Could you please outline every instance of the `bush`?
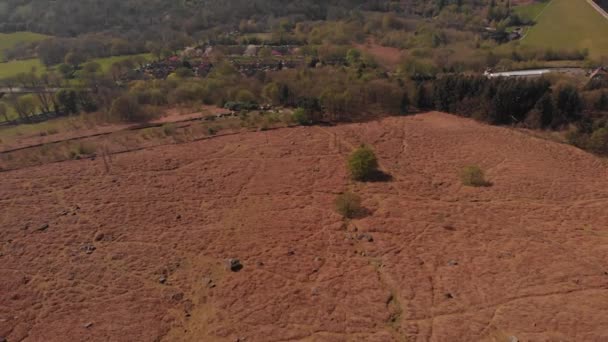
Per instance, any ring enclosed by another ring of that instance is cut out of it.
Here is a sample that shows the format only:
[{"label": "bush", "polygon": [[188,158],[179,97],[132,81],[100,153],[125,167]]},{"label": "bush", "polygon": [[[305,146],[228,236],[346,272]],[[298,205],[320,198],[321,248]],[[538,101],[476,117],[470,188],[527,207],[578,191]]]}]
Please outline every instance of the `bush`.
[{"label": "bush", "polygon": [[162,129],[165,136],[173,136],[176,132],[176,128],[175,124],[171,123],[169,123],[162,126]]},{"label": "bush", "polygon": [[335,203],[336,211],[344,217],[347,218],[353,218],[362,211],[361,202],[361,198],[357,195],[353,193],[349,192],[345,192],[336,198]]},{"label": "bush", "polygon": [[259,109],[259,105],[257,103],[253,102],[247,102],[229,101],[224,104],[224,108],[229,110],[236,111],[242,111],[255,110]]},{"label": "bush", "polygon": [[189,68],[185,67],[180,67],[175,70],[175,75],[180,78],[187,78],[192,77],[194,76],[194,72]]},{"label": "bush", "polygon": [[310,116],[306,110],[302,108],[297,108],[293,113],[293,117],[294,121],[298,123],[300,125],[309,125],[311,124],[311,120]]},{"label": "bush", "polygon": [[350,155],[348,162],[348,168],[352,178],[358,181],[363,181],[370,180],[374,175],[378,173],[378,162],[376,157],[372,149],[366,146],[362,145]]},{"label": "bush", "polygon": [[140,105],[135,97],[131,95],[124,95],[114,100],[111,107],[110,114],[112,117],[122,121],[140,123],[147,122],[153,119],[155,115],[154,111],[149,108],[144,108]]},{"label": "bush", "polygon": [[595,130],[591,136],[589,140],[589,148],[594,152],[600,154],[608,154],[608,128],[600,128]]},{"label": "bush", "polygon": [[480,167],[472,165],[474,166],[468,166],[462,169],[460,176],[463,185],[467,186],[478,187],[483,187],[491,185],[485,178],[483,170]]}]

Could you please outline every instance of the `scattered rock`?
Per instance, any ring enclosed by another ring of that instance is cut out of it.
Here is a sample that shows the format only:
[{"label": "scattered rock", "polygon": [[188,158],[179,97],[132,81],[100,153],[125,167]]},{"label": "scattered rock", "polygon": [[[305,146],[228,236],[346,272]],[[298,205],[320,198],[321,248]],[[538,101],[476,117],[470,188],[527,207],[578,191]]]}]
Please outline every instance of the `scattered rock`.
[{"label": "scattered rock", "polygon": [[96,247],[95,246],[91,244],[87,244],[81,248],[86,254],[92,254],[96,249]]},{"label": "scattered rock", "polygon": [[185,313],[186,311],[187,316],[190,315],[190,314],[194,307],[194,305],[191,300],[187,300],[183,302],[184,308]]},{"label": "scattered rock", "polygon": [[287,254],[288,256],[292,256],[295,255],[295,251],[290,249]]},{"label": "scattered rock", "polygon": [[209,289],[215,288],[216,286],[213,280],[209,277],[204,277],[203,280],[203,284]]},{"label": "scattered rock", "polygon": [[176,218],[177,220],[181,220],[182,216],[181,215],[177,215]]},{"label": "scattered rock", "polygon": [[264,266],[264,263],[262,261],[258,261],[257,264],[258,267],[260,267]]},{"label": "scattered rock", "polygon": [[6,338],[2,337],[0,337],[0,342],[8,342]]},{"label": "scattered rock", "polygon": [[94,239],[96,241],[100,241],[104,239],[104,233],[97,233]]},{"label": "scattered rock", "polygon": [[184,298],[184,294],[180,292],[181,293],[177,293],[171,296],[172,300],[176,301],[180,301]]},{"label": "scattered rock", "polygon": [[60,216],[64,216],[68,215],[69,211],[70,210],[64,210],[60,212],[59,215]]},{"label": "scattered rock", "polygon": [[114,254],[111,256],[111,260],[115,260],[114,261],[123,259],[125,257],[124,253],[116,253],[118,254]]},{"label": "scattered rock", "polygon": [[49,228],[49,224],[47,223],[43,224],[36,230],[40,231],[44,231],[48,229]]},{"label": "scattered rock", "polygon": [[167,279],[164,275],[159,278],[159,283],[161,284],[165,284],[167,280]]},{"label": "scattered rock", "polygon": [[236,272],[240,271],[243,267],[239,259],[232,259],[232,258],[228,260],[228,267],[232,272]]},{"label": "scattered rock", "polygon": [[519,339],[515,336],[511,336],[508,338],[508,342],[519,342]]},{"label": "scattered rock", "polygon": [[450,224],[446,224],[442,226],[444,227],[443,228],[446,230],[450,231],[454,231],[456,230],[454,226]]},{"label": "scattered rock", "polygon": [[454,298],[454,295],[450,293],[447,293],[445,296],[447,297],[445,298],[452,299]]},{"label": "scattered rock", "polygon": [[372,242],[374,241],[373,237],[369,234],[361,234],[358,236],[358,240],[363,240],[368,242]]},{"label": "scattered rock", "polygon": [[459,263],[455,260],[449,260],[447,264],[449,265],[447,266],[457,266],[458,264]]},{"label": "scattered rock", "polygon": [[92,322],[88,322],[83,325],[85,329],[86,327],[87,329],[93,326],[93,323]]}]

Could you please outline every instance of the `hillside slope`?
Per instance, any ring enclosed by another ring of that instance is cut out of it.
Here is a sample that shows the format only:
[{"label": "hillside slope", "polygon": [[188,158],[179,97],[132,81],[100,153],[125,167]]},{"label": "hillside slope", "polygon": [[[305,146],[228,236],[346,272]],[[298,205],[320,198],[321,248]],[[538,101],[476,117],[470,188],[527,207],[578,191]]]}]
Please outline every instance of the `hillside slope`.
[{"label": "hillside slope", "polygon": [[[488,126],[438,112],[327,128],[307,127],[231,135],[197,142],[138,151],[114,156],[110,174],[105,173],[102,159],[66,162],[2,173],[0,235],[0,336],[12,341],[27,340],[63,341],[69,340],[114,341],[156,340],[171,341],[503,341],[514,335],[521,341],[598,341],[608,339],[608,227],[608,167],[605,161],[571,147],[534,138],[509,129]],[[345,157],[359,143],[369,143],[377,152],[382,168],[394,178],[389,182],[352,184],[346,176]],[[335,195],[347,188],[360,194],[369,215],[346,223],[333,210]],[[464,188],[458,180],[458,171],[467,164],[480,164],[494,185],[487,188]],[[244,266],[240,272],[228,272],[225,260],[238,257]]]}]

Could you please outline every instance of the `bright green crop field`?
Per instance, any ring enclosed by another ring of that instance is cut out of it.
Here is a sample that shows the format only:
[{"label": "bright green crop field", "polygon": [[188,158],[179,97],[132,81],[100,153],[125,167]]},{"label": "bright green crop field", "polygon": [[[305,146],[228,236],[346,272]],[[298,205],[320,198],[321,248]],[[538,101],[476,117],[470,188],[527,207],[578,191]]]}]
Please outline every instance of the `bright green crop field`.
[{"label": "bright green crop field", "polygon": [[552,0],[536,20],[537,24],[530,29],[520,44],[535,47],[571,50],[580,49],[589,49],[590,56],[594,58],[602,56],[608,56],[608,20],[597,12],[586,0]]}]

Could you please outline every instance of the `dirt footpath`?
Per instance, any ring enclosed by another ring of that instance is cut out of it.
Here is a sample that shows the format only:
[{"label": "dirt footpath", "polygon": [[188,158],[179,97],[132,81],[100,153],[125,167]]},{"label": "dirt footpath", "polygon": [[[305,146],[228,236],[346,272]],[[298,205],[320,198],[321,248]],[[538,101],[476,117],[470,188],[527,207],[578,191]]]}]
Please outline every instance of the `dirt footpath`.
[{"label": "dirt footpath", "polygon": [[[180,145],[165,146],[114,156],[109,174],[101,159],[65,162],[1,173],[0,188],[0,336],[10,341],[561,341],[608,341],[608,168],[605,161],[574,148],[531,137],[506,128],[492,127],[445,114],[430,113],[416,116],[332,127],[302,127],[221,137]],[[346,175],[345,158],[352,148],[364,142],[374,147],[384,171],[394,178],[388,182],[353,184]],[[332,207],[336,195],[347,188],[361,195],[368,216],[345,223]],[[464,188],[457,179],[460,168],[471,163],[480,165],[494,186],[485,188]],[[229,270],[228,259],[238,259],[243,268],[236,272]]]}]

